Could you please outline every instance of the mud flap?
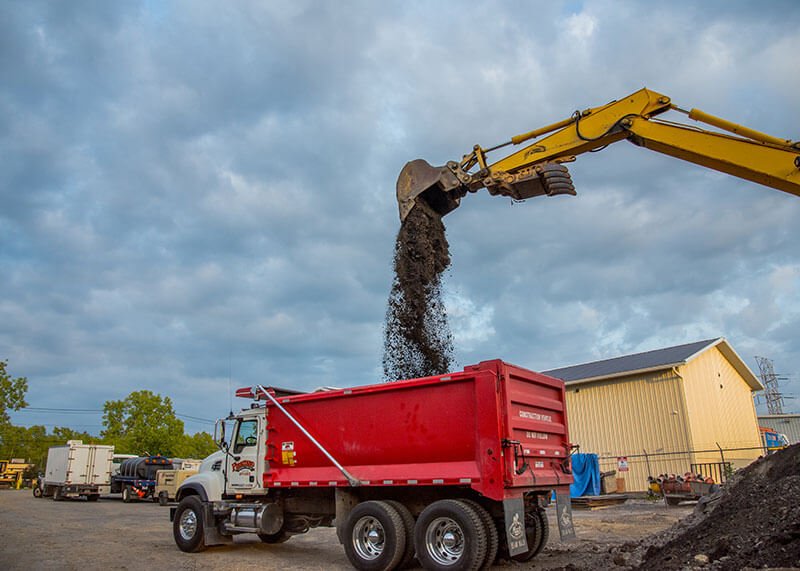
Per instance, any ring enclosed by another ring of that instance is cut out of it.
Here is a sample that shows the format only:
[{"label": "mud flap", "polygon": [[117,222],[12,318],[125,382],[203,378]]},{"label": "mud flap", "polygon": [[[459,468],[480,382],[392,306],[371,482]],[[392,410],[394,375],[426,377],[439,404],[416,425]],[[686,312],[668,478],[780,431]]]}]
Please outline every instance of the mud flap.
[{"label": "mud flap", "polygon": [[525,505],[522,497],[517,498],[511,498],[503,500],[506,538],[510,557],[528,552],[528,547],[525,530]]},{"label": "mud flap", "polygon": [[556,503],[557,519],[560,537],[561,541],[568,541],[576,539],[576,535],[573,523],[570,494],[556,493]]},{"label": "mud flap", "polygon": [[229,544],[233,542],[232,536],[220,533],[217,524],[217,520],[214,514],[213,504],[205,502],[203,503],[204,510],[204,542],[206,546]]}]

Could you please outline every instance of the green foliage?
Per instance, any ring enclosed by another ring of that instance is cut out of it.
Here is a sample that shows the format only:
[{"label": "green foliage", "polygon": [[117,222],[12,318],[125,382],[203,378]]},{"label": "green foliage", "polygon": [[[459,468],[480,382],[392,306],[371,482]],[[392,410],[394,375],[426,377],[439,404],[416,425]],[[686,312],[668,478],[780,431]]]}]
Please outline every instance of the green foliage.
[{"label": "green foliage", "polygon": [[26,377],[12,378],[7,371],[8,360],[2,360],[0,363],[0,426],[7,426],[10,422],[10,418],[7,413],[8,410],[18,410],[28,405],[24,399],[28,388]]},{"label": "green foliage", "polygon": [[114,445],[118,452],[138,454],[160,454],[174,457],[184,441],[184,424],[176,417],[170,397],[162,397],[147,390],[132,392],[122,401],[107,401],[104,406],[103,424],[105,428],[100,434],[106,442]]},{"label": "green foliage", "polygon": [[193,435],[185,435],[177,456],[183,458],[203,459],[218,449],[211,435],[205,432],[199,432]]},{"label": "green foliage", "polygon": [[85,443],[99,443],[99,438],[84,432],[80,432],[64,427],[55,427],[50,435],[45,426],[37,425],[29,427],[14,426],[10,424],[0,429],[0,458],[4,459],[15,458],[23,458],[27,461],[35,464],[38,470],[43,470],[46,463],[48,449],[53,446],[63,445],[68,440],[81,440]]}]

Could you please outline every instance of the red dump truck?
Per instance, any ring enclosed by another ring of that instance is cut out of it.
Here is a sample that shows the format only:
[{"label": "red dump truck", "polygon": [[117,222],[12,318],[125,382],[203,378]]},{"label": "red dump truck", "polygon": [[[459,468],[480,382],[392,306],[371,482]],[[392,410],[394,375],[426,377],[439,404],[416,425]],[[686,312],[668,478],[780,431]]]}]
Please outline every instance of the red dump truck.
[{"label": "red dump truck", "polygon": [[[356,569],[385,570],[402,567],[415,556],[425,569],[477,569],[492,563],[499,554],[524,561],[536,555],[547,541],[548,531],[545,510],[553,490],[567,498],[571,479],[564,382],[494,359],[464,368],[463,372],[385,384],[301,393],[260,385],[237,390],[237,396],[254,400],[249,408],[217,425],[216,437],[222,449],[204,460],[198,473],[184,481],[177,493],[178,506],[170,509],[174,538],[178,548],[189,553],[231,541],[235,533],[255,533],[266,543],[277,543],[317,526],[334,526],[350,561]],[[569,511],[563,514],[559,505],[559,518],[571,524]]]}]

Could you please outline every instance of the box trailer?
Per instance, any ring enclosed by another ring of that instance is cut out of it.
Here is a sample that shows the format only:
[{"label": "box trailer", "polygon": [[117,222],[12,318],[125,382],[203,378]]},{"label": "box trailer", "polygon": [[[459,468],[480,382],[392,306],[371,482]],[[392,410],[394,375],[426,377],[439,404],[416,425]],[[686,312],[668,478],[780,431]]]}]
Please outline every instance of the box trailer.
[{"label": "box trailer", "polygon": [[41,488],[43,497],[52,497],[55,501],[71,497],[85,496],[89,501],[96,501],[101,495],[109,491],[111,471],[111,462],[115,446],[90,444],[85,444],[80,440],[69,440],[64,446],[51,447],[48,452],[47,462]]},{"label": "box trailer", "polygon": [[[175,542],[182,551],[193,552],[229,541],[237,533],[257,533],[263,542],[276,543],[317,526],[335,526],[349,560],[357,569],[393,569],[406,565],[415,555],[424,568],[473,569],[492,564],[499,553],[526,562],[544,547],[548,533],[545,511],[553,490],[567,499],[572,478],[563,382],[495,359],[464,368],[462,372],[384,384],[301,394],[260,385],[237,390],[237,396],[253,399],[251,406],[226,422],[218,421],[217,439],[223,449],[204,460],[199,473],[186,479],[177,491],[178,506],[170,509]],[[559,519],[571,524],[570,511],[559,511]]]}]

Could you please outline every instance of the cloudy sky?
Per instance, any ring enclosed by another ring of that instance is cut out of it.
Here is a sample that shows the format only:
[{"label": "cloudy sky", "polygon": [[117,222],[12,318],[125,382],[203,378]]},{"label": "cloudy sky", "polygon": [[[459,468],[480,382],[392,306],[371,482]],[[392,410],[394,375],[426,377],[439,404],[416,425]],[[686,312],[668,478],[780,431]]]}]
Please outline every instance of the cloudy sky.
[{"label": "cloudy sky", "polygon": [[[487,147],[648,86],[685,108],[695,107],[783,138],[800,139],[800,2],[469,2],[42,2],[21,0],[0,3],[0,353],[14,376],[27,376],[31,407],[97,410],[134,390],[148,389],[172,398],[189,431],[212,429],[202,421],[228,413],[230,388],[260,383],[304,389],[372,383],[381,380],[382,326],[391,279],[391,253],[398,226],[394,184],[405,161],[421,157],[436,165],[459,158],[477,143]],[[772,358],[786,394],[800,396],[800,198],[621,143],[569,166],[580,196],[511,202],[475,194],[445,219],[454,260],[445,285],[459,366],[497,357],[541,370],[724,335],[757,375],[756,355]],[[100,413],[14,413],[17,424],[66,425],[98,434]],[[800,411],[800,400],[787,400],[786,410]]]}]

